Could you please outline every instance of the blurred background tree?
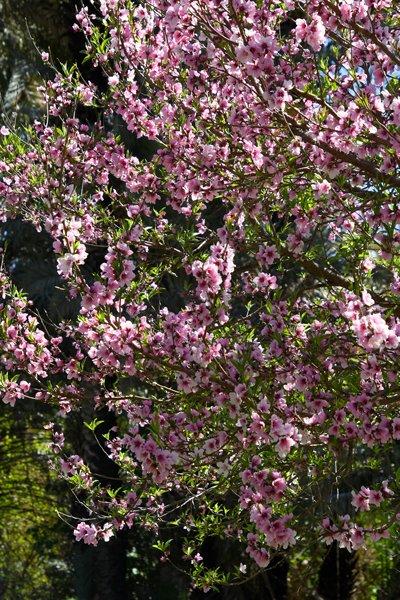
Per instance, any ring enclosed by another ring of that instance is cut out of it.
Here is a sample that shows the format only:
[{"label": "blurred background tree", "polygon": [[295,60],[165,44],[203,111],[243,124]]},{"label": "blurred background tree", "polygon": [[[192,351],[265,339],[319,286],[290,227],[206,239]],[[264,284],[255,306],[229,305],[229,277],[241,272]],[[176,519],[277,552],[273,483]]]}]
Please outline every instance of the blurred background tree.
[{"label": "blurred background tree", "polygon": [[63,488],[47,468],[47,436],[41,425],[44,415],[38,411],[38,407],[22,405],[16,408],[16,415],[12,415],[3,404],[0,411],[0,597],[5,600],[36,598],[47,600],[55,598],[72,598],[71,553],[70,530],[59,517],[56,509],[66,511],[67,497]]}]

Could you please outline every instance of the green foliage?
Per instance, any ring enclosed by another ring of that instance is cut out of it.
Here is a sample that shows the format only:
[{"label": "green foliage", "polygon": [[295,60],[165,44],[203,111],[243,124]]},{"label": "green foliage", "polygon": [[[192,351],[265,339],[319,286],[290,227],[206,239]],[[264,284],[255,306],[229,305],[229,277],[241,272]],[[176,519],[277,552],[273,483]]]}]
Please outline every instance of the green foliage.
[{"label": "green foliage", "polygon": [[0,594],[2,600],[31,600],[36,597],[45,600],[52,600],[57,597],[66,599],[72,596],[72,578],[70,562],[71,544],[69,540],[68,529],[60,519],[56,509],[62,507],[63,502],[61,494],[65,492],[50,474],[47,465],[46,449],[48,441],[42,429],[37,430],[37,424],[19,411],[19,415],[3,406],[0,417]]}]

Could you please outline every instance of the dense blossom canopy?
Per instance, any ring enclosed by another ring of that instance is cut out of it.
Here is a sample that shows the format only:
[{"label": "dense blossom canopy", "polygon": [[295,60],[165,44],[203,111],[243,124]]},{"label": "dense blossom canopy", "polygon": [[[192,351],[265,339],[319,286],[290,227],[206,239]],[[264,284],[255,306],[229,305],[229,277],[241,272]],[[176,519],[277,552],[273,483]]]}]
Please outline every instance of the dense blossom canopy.
[{"label": "dense blossom canopy", "polygon": [[[54,447],[62,474],[83,491],[96,519],[78,524],[74,536],[95,545],[118,529],[139,521],[153,527],[178,519],[200,541],[209,533],[239,539],[259,567],[267,566],[273,551],[309,542],[313,536],[352,550],[397,531],[399,494],[395,447],[400,437],[398,361],[400,357],[400,171],[400,61],[399,42],[400,12],[391,0],[149,0],[138,5],[130,0],[100,0],[101,16],[84,9],[78,14],[76,27],[87,36],[87,54],[106,77],[106,91],[81,80],[76,70],[56,76],[43,90],[48,121],[38,122],[21,138],[3,127],[0,193],[2,218],[23,217],[52,236],[58,271],[70,295],[81,299],[78,319],[43,327],[24,298],[3,274],[0,331],[3,346],[1,384],[4,402],[12,405],[26,396],[57,404],[64,415],[89,400],[118,414],[118,427],[106,436],[109,455],[121,468],[121,488],[108,493],[96,480],[81,457],[67,454],[62,433],[54,425]],[[154,155],[139,161],[115,135],[116,122],[125,124],[124,140],[143,137],[154,141]],[[199,582],[208,585],[219,579],[206,574],[196,544],[185,548]],[[94,107],[101,116],[94,126],[83,121],[82,107]],[[375,465],[366,482],[362,467]]]}]

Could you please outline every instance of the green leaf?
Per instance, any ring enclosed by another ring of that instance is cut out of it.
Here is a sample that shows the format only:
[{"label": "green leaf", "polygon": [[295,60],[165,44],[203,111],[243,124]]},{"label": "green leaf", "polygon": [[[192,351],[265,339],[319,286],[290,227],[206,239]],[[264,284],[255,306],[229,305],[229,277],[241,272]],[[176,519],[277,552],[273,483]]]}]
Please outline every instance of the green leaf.
[{"label": "green leaf", "polygon": [[103,420],[99,420],[96,418],[90,423],[84,422],[84,425],[89,429],[92,431],[96,431],[94,430],[101,424],[105,422]]},{"label": "green leaf", "polygon": [[400,488],[400,466],[396,471],[395,477],[396,487],[399,488]]},{"label": "green leaf", "polygon": [[162,541],[159,541],[152,545],[152,547],[164,553],[167,551],[173,539],[170,539],[164,542]]}]

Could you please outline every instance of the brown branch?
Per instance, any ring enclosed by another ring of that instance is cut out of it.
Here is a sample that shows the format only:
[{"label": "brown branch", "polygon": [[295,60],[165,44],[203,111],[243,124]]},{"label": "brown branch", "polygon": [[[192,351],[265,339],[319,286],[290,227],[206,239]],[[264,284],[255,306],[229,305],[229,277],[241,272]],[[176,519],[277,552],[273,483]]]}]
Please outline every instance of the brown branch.
[{"label": "brown branch", "polygon": [[[286,248],[281,248],[280,253],[284,256],[291,259],[300,265],[310,274],[321,280],[329,285],[349,290],[350,291],[354,291],[354,287],[353,283],[335,271],[322,266],[310,259],[303,257],[295,256]],[[366,290],[373,299],[375,303],[384,308],[393,309],[393,313],[395,316],[400,317],[400,306],[386,299],[372,290],[368,289]]]},{"label": "brown branch", "polygon": [[358,168],[362,171],[369,174],[378,181],[382,181],[387,182],[396,187],[400,187],[400,178],[391,176],[385,177],[375,165],[367,160],[358,158],[354,153],[347,153],[331,146],[326,142],[314,139],[300,128],[296,120],[288,115],[283,118],[279,115],[276,115],[278,119],[282,123],[287,124],[286,121],[289,122],[293,132],[300,137],[306,142],[314,146],[318,147],[332,155],[334,157],[346,163],[346,162]]},{"label": "brown branch", "polygon": [[[363,36],[371,41],[387,56],[392,60],[392,62],[398,66],[400,66],[400,58],[393,53],[375,34],[361,26],[353,17],[350,24],[351,28],[359,34]],[[338,18],[341,19],[341,14],[339,8],[330,0],[325,0],[325,5],[329,6],[331,10],[335,13]]]}]

